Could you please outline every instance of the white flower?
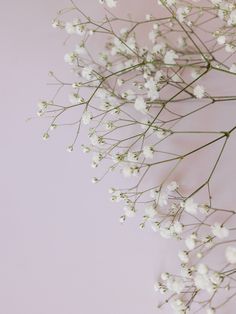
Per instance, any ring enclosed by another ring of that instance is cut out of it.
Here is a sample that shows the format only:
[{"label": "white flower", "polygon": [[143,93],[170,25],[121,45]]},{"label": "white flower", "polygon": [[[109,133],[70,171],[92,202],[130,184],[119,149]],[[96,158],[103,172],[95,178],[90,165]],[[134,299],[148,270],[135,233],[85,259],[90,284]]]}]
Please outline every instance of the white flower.
[{"label": "white flower", "polygon": [[93,146],[94,145],[96,145],[94,146],[99,145],[99,140],[97,135],[95,134],[93,134],[90,138],[90,140]]},{"label": "white flower", "polygon": [[66,152],[72,152],[73,150],[73,146],[68,146],[66,150],[68,151]]},{"label": "white flower", "polygon": [[77,94],[69,94],[68,97],[71,104],[75,105],[81,103],[82,101],[81,97]]},{"label": "white flower", "polygon": [[142,112],[142,113],[146,113],[147,111],[147,105],[143,97],[139,96],[138,96],[135,102],[134,106],[136,110]]},{"label": "white flower", "polygon": [[68,34],[72,34],[75,33],[75,29],[73,23],[69,22],[67,22],[65,26],[65,30],[66,30]]},{"label": "white flower", "polygon": [[111,201],[116,202],[120,202],[122,199],[122,195],[121,191],[117,190],[111,189],[112,196],[111,197]]},{"label": "white flower", "polygon": [[84,33],[84,26],[79,20],[75,20],[72,22],[67,22],[65,25],[65,30],[66,30],[68,34],[74,34],[83,35]]},{"label": "white flower", "polygon": [[123,208],[123,209],[126,217],[130,217],[130,218],[135,216],[135,210],[133,206],[129,205],[128,205]]},{"label": "white flower", "polygon": [[157,214],[157,212],[154,205],[150,205],[146,207],[145,210],[145,215],[149,217],[150,218],[154,218]]},{"label": "white flower", "polygon": [[152,49],[153,53],[159,53],[164,54],[166,47],[165,43],[162,42],[162,43],[157,44],[153,46],[153,51]]},{"label": "white flower", "polygon": [[165,281],[169,278],[169,273],[165,272],[161,274],[161,278],[164,282]]},{"label": "white flower", "polygon": [[123,168],[122,172],[125,178],[126,177],[130,177],[132,174],[132,168],[129,166],[127,166]]},{"label": "white flower", "polygon": [[236,263],[236,247],[230,246],[229,245],[226,249],[225,254],[226,258],[229,263],[234,264]]},{"label": "white flower", "polygon": [[162,226],[160,228],[160,233],[161,237],[165,238],[166,239],[172,238],[171,237],[172,235],[170,229],[168,225],[168,223],[164,223],[166,224],[162,224]]},{"label": "white flower", "polygon": [[132,174],[132,176],[136,176],[139,172],[139,168],[134,165],[130,165],[132,166],[125,166],[122,170],[122,174],[123,172],[124,177],[130,177]]},{"label": "white flower", "polygon": [[168,51],[167,51],[164,57],[164,63],[167,64],[172,65],[176,64],[175,58],[176,59],[178,59],[178,55],[174,52],[176,51],[170,50]]},{"label": "white flower", "polygon": [[197,213],[198,205],[198,204],[193,201],[193,198],[189,198],[183,203],[184,209],[185,211],[191,214],[195,215]]},{"label": "white flower", "polygon": [[208,273],[208,268],[205,264],[201,263],[197,265],[197,272],[202,275],[204,275]]},{"label": "white flower", "polygon": [[98,153],[95,153],[92,158],[92,167],[95,168],[99,165],[99,163],[102,159],[102,154]]},{"label": "white flower", "polygon": [[97,135],[98,134],[93,134],[91,135],[90,136],[90,140],[92,144],[92,145],[97,146],[104,144],[104,141],[102,137]]},{"label": "white flower", "polygon": [[185,21],[184,20],[187,15],[190,11],[188,7],[179,7],[177,10],[176,14],[178,19],[181,23]]},{"label": "white flower", "polygon": [[160,287],[160,283],[159,282],[155,282],[154,285],[154,290],[155,292],[159,292]]},{"label": "white flower", "polygon": [[226,40],[226,37],[222,35],[223,36],[219,36],[217,39],[217,43],[220,45],[221,45],[225,44]]},{"label": "white flower", "polygon": [[209,308],[206,310],[206,314],[215,314],[215,310],[213,308]]},{"label": "white flower", "polygon": [[191,278],[192,278],[192,270],[190,268],[186,267],[186,263],[184,263],[181,265],[180,274],[181,276],[188,279]]},{"label": "white flower", "polygon": [[164,191],[155,190],[151,190],[150,195],[153,199],[154,198],[159,206],[162,207],[166,205],[167,205],[168,201],[168,193],[167,193]]},{"label": "white flower", "polygon": [[40,101],[39,103],[38,101],[37,107],[38,105],[38,109],[42,112],[46,111],[46,110],[48,106],[48,102],[44,101]]},{"label": "white flower", "polygon": [[44,133],[43,135],[43,139],[46,140],[48,140],[50,136],[49,135],[48,133]]},{"label": "white flower", "polygon": [[173,181],[167,185],[167,190],[171,192],[176,191],[178,189],[179,185],[174,181]]},{"label": "white flower", "polygon": [[172,309],[176,312],[174,313],[182,314],[186,313],[186,307],[184,303],[181,299],[176,299],[172,301],[171,304]]},{"label": "white flower", "polygon": [[84,47],[80,45],[76,45],[75,52],[79,55],[85,54],[86,52],[85,48]]},{"label": "white flower", "polygon": [[55,19],[52,21],[52,27],[55,28],[63,28],[64,27],[64,23],[62,21]]},{"label": "white flower", "polygon": [[230,14],[229,20],[228,21],[228,25],[234,25],[232,26],[236,25],[236,10],[233,10]]},{"label": "white flower", "polygon": [[76,55],[73,51],[72,53],[66,53],[64,57],[64,61],[69,64],[72,65],[73,65],[77,58],[77,53]]},{"label": "white flower", "polygon": [[209,292],[210,293],[214,292],[213,291],[213,285],[210,280],[207,274],[203,274],[197,273],[194,278],[194,280],[195,286],[199,289],[205,290]]},{"label": "white flower", "polygon": [[160,231],[160,225],[159,224],[155,222],[156,223],[152,223],[151,226],[152,230],[155,232]]},{"label": "white flower", "polygon": [[81,73],[82,77],[88,80],[90,80],[93,76],[92,74],[93,70],[92,66],[87,66],[89,67],[84,67]]},{"label": "white flower", "polygon": [[92,115],[91,112],[90,112],[86,110],[83,114],[82,117],[83,124],[88,125],[92,119]]},{"label": "white flower", "polygon": [[100,0],[98,1],[102,4],[105,2],[107,6],[111,8],[116,7],[117,3],[117,1],[115,0]]},{"label": "white flower", "polygon": [[90,152],[90,148],[82,144],[81,147],[83,153],[89,153]]},{"label": "white flower", "polygon": [[152,146],[145,146],[143,149],[143,154],[145,158],[153,159],[154,154],[154,150]]},{"label": "white flower", "polygon": [[131,101],[135,99],[135,95],[134,91],[129,89],[130,90],[125,91],[127,92],[122,93],[122,97],[127,99],[127,100]]},{"label": "white flower", "polygon": [[189,262],[189,258],[187,252],[185,251],[179,251],[178,256],[181,262],[186,264],[187,263]]},{"label": "white flower", "polygon": [[221,239],[225,238],[229,236],[229,230],[225,227],[221,226],[221,224],[217,222],[212,226],[211,227],[211,228],[213,235],[219,238],[220,239]]},{"label": "white flower", "polygon": [[128,161],[133,162],[137,162],[139,158],[139,153],[135,152],[128,152],[127,159]]},{"label": "white flower", "polygon": [[185,287],[185,283],[181,278],[177,278],[173,283],[172,287],[172,291],[178,294],[179,294],[183,291]]},{"label": "white flower", "polygon": [[187,237],[185,240],[185,244],[186,246],[190,251],[194,249],[196,244],[195,239],[190,236],[191,237]]},{"label": "white flower", "polygon": [[173,229],[174,233],[176,233],[178,235],[182,233],[183,231],[183,226],[179,221],[175,221],[173,225]]},{"label": "white flower", "polygon": [[208,267],[204,264],[199,264],[197,267],[197,273],[194,278],[194,282],[197,288],[200,289],[208,291],[210,293],[212,293],[214,289],[214,284],[210,279],[209,273],[208,271]]},{"label": "white flower", "polygon": [[95,184],[99,182],[99,179],[95,177],[93,177],[91,181],[94,185]]},{"label": "white flower", "polygon": [[155,81],[158,82],[163,78],[163,73],[161,71],[157,71],[155,75]]},{"label": "white flower", "polygon": [[156,83],[153,78],[150,78],[144,85],[145,89],[146,87],[148,91],[147,96],[152,100],[158,99],[159,97],[159,93],[157,89]]},{"label": "white flower", "polygon": [[204,96],[205,91],[203,86],[199,85],[198,85],[194,88],[193,92],[195,97],[199,99],[202,99]]},{"label": "white flower", "polygon": [[166,284],[167,284],[167,288],[171,291],[175,292],[175,293],[179,294],[184,290],[185,286],[185,285],[184,281],[180,278],[176,278],[174,279],[170,277],[169,279],[168,277]]},{"label": "white flower", "polygon": [[148,35],[150,41],[154,44],[157,36],[157,32],[155,30],[151,30]]}]

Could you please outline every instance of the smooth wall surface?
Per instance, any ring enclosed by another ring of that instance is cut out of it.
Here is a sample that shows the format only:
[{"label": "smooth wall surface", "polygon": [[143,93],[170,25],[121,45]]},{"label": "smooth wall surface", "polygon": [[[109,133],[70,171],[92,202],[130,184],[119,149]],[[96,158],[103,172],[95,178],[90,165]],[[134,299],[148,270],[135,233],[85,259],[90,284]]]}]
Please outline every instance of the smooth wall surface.
[{"label": "smooth wall surface", "polygon": [[[78,151],[68,155],[65,149],[70,143],[68,134],[64,133],[54,137],[45,143],[41,138],[47,124],[37,120],[25,121],[36,113],[38,100],[52,96],[51,86],[47,86],[49,70],[54,70],[62,76],[68,71],[63,59],[66,49],[62,44],[65,38],[63,34],[52,29],[51,21],[56,11],[68,5],[69,1],[63,0],[10,0],[1,2],[0,23],[1,35],[1,77],[0,92],[1,96],[0,113],[1,122],[0,205],[0,314],[152,314],[157,313],[158,295],[153,292],[153,284],[159,272],[169,267],[176,251],[175,245],[160,239],[158,235],[148,231],[141,232],[138,228],[138,221],[132,221],[123,227],[119,223],[120,210],[109,201],[107,190],[113,180],[94,186],[89,182],[94,174],[88,159]],[[81,6],[98,15],[101,9],[96,0],[80,0]],[[137,14],[149,13],[148,6],[143,4]],[[134,0],[127,2],[127,10],[134,8]]]}]

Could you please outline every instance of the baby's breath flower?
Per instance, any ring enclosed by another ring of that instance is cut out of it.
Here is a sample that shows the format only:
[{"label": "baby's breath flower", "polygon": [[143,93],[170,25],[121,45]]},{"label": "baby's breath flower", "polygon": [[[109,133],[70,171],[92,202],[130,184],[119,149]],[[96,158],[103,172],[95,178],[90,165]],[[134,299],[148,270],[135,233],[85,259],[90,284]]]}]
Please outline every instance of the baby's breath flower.
[{"label": "baby's breath flower", "polygon": [[193,198],[189,198],[183,203],[183,207],[186,212],[191,214],[196,215],[197,213],[198,208],[198,204],[194,202]]},{"label": "baby's breath flower", "polygon": [[170,50],[168,51],[167,51],[164,57],[164,63],[168,65],[172,65],[176,64],[176,59],[178,59],[178,57],[179,57],[175,51],[171,50]]},{"label": "baby's breath flower", "polygon": [[202,99],[204,97],[205,91],[203,86],[199,85],[198,85],[194,88],[193,92],[195,97],[199,99]]},{"label": "baby's breath flower", "polygon": [[85,125],[87,125],[91,122],[92,118],[92,116],[91,112],[87,111],[85,111],[82,116],[82,120]]},{"label": "baby's breath flower", "polygon": [[145,158],[148,158],[153,159],[154,153],[154,148],[151,146],[145,146],[143,149],[143,154]]},{"label": "baby's breath flower", "polygon": [[67,152],[72,152],[74,148],[73,147],[72,145],[67,147]]},{"label": "baby's breath flower", "polygon": [[221,239],[225,238],[229,236],[229,230],[225,227],[220,224],[221,223],[215,222],[214,225],[211,226],[211,230],[214,236],[215,236],[220,239]]},{"label": "baby's breath flower", "polygon": [[116,7],[117,3],[117,1],[115,0],[100,0],[98,1],[102,4],[106,3],[106,4],[109,8],[113,8]]},{"label": "baby's breath flower", "polygon": [[43,136],[44,141],[45,140],[49,139],[49,137],[50,137],[48,133],[44,133]]},{"label": "baby's breath flower", "polygon": [[143,97],[139,96],[135,101],[135,102],[134,106],[136,110],[142,112],[142,113],[146,113],[147,111],[147,105]]},{"label": "baby's breath flower", "polygon": [[236,247],[232,246],[228,246],[225,251],[225,255],[227,260],[230,264],[236,264]]}]

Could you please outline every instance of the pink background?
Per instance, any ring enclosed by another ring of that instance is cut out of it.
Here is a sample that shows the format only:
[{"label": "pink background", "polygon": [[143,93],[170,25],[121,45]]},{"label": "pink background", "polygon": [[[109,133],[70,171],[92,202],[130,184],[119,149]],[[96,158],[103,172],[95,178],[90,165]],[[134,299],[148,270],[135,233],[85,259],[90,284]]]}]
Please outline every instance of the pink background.
[{"label": "pink background", "polygon": [[[1,125],[0,230],[0,313],[9,314],[132,314],[157,313],[156,305],[158,296],[153,290],[153,284],[159,272],[169,267],[176,250],[175,245],[165,241],[150,231],[139,231],[137,219],[121,227],[118,219],[120,214],[119,207],[109,202],[107,190],[114,179],[95,186],[89,182],[94,173],[87,158],[78,151],[70,154],[64,149],[71,143],[68,134],[62,132],[45,143],[41,139],[46,126],[44,122],[37,120],[26,121],[28,117],[35,115],[38,99],[52,96],[52,88],[44,83],[50,81],[47,74],[49,70],[54,70],[63,77],[68,71],[63,58],[68,49],[62,45],[65,35],[52,29],[51,22],[57,10],[66,6],[69,1],[64,0],[28,0],[16,1],[4,1],[1,7],[0,20],[2,34],[1,61]],[[81,5],[89,11],[98,14],[101,9],[96,0],[80,0]],[[143,3],[136,15],[150,12]],[[134,0],[130,0],[126,5],[127,11],[133,8]]]}]

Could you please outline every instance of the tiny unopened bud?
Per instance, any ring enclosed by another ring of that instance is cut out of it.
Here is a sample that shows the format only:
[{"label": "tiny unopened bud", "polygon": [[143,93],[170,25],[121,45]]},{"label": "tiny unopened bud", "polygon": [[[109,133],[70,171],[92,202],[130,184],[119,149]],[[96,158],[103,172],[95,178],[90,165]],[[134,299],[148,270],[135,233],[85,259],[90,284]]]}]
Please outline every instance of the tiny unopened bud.
[{"label": "tiny unopened bud", "polygon": [[52,124],[50,127],[50,130],[54,130],[57,126],[56,124]]},{"label": "tiny unopened bud", "polygon": [[39,117],[43,115],[44,111],[43,113],[43,110],[39,110],[38,112],[37,110],[37,116],[39,116]]},{"label": "tiny unopened bud", "polygon": [[84,145],[81,145],[82,151],[85,153],[89,153],[90,152],[90,148]]},{"label": "tiny unopened bud", "polygon": [[94,184],[99,182],[99,179],[95,177],[93,177],[91,181],[92,181],[93,185]]},{"label": "tiny unopened bud", "polygon": [[124,223],[126,219],[126,216],[124,215],[123,214],[120,218],[120,223]]},{"label": "tiny unopened bud", "polygon": [[72,84],[72,88],[78,88],[82,86],[83,85],[79,82],[76,82]]},{"label": "tiny unopened bud", "polygon": [[43,135],[43,139],[46,140],[49,138],[49,134],[48,133],[44,133]]},{"label": "tiny unopened bud", "polygon": [[141,223],[139,226],[140,229],[144,229],[145,225],[145,223]]},{"label": "tiny unopened bud", "polygon": [[68,146],[66,150],[68,151],[66,152],[72,152],[74,148],[73,148],[72,144],[71,146]]}]

